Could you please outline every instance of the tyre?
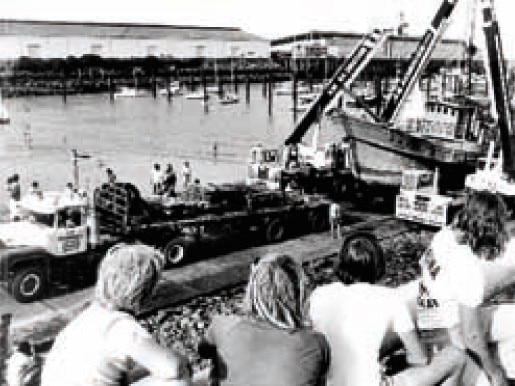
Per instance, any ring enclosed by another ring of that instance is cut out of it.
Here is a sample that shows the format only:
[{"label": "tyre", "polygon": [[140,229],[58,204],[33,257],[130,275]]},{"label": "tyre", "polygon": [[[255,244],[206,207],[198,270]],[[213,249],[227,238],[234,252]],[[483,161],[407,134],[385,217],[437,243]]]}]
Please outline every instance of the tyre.
[{"label": "tyre", "polygon": [[21,303],[28,303],[40,299],[46,290],[46,280],[44,270],[40,267],[30,267],[28,268],[23,268],[15,273],[12,283],[11,291],[14,298]]},{"label": "tyre", "polygon": [[189,247],[189,243],[183,238],[177,238],[172,240],[165,244],[163,248],[163,253],[165,257],[165,263],[166,267],[178,266],[185,263],[190,254]]},{"label": "tyre", "polygon": [[328,215],[320,211],[314,211],[309,214],[309,218],[308,218],[310,230],[313,232],[321,232],[326,230],[329,228]]},{"label": "tyre", "polygon": [[267,225],[265,235],[266,241],[272,243],[282,241],[285,237],[286,231],[284,223],[281,219],[276,218],[270,221]]}]

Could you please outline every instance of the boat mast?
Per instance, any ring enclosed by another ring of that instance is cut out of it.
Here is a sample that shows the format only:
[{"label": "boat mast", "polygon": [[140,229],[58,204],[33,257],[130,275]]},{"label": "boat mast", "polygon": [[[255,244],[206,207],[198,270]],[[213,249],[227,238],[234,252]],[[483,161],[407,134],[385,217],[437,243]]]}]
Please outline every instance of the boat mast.
[{"label": "boat mast", "polygon": [[458,1],[459,0],[444,0],[437,12],[430,25],[426,31],[413,55],[408,68],[402,79],[398,83],[388,103],[380,117],[386,122],[392,122],[397,116],[402,105],[427,64],[434,49],[441,36],[448,24],[451,15]]},{"label": "boat mast", "polygon": [[319,96],[314,100],[308,109],[300,118],[293,132],[285,141],[285,145],[299,143],[310,127],[333,99],[339,91],[349,89],[350,86],[363,69],[369,62],[379,47],[381,47],[391,32],[390,30],[375,30],[365,36],[338,68],[328,83],[324,85],[323,89]]},{"label": "boat mast", "polygon": [[493,93],[493,102],[495,105],[495,110],[500,137],[503,157],[503,172],[511,178],[515,178],[515,135],[508,98],[508,93],[505,64],[503,53],[499,27],[494,10],[493,0],[481,0],[483,19],[483,29],[485,37],[487,56],[486,60],[487,72]]}]

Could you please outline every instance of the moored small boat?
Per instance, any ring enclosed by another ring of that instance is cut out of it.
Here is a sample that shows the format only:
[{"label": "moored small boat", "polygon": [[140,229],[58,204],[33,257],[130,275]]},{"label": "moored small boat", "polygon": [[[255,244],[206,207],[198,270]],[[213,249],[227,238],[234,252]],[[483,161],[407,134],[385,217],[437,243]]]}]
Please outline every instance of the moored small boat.
[{"label": "moored small boat", "polygon": [[128,98],[143,97],[148,95],[148,93],[142,90],[138,90],[137,88],[125,87],[121,87],[119,91],[114,93],[114,97],[115,99],[122,98]]},{"label": "moored small boat", "polygon": [[234,104],[239,102],[239,97],[235,94],[229,93],[227,93],[219,100],[220,104]]}]

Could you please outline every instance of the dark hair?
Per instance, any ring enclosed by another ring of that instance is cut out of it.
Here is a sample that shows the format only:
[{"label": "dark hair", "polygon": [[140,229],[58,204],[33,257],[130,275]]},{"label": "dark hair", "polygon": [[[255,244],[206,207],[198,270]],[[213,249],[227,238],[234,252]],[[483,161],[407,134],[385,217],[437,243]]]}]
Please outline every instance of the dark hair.
[{"label": "dark hair", "polygon": [[32,355],[32,348],[29,342],[25,340],[23,340],[19,342],[17,346],[17,351],[18,351],[28,356]]},{"label": "dark hair", "polygon": [[13,182],[15,182],[19,180],[19,175],[17,174],[13,174],[12,179]]},{"label": "dark hair", "polygon": [[357,282],[361,282],[374,283],[381,279],[385,273],[386,269],[386,265],[382,249],[376,243],[376,241],[369,238],[361,237],[347,240],[343,245],[334,266],[334,273],[339,280],[346,284],[351,284]]},{"label": "dark hair", "polygon": [[476,191],[468,194],[463,208],[456,216],[453,226],[463,232],[462,242],[468,244],[474,253],[480,254],[489,260],[497,258],[502,252],[509,238],[507,227],[507,222],[509,214],[506,206],[501,196],[497,194],[484,191]]},{"label": "dark hair", "polygon": [[110,168],[107,168],[106,171],[107,174],[112,174],[113,172],[114,171]]},{"label": "dark hair", "polygon": [[38,187],[39,185],[38,181],[33,181],[32,184],[33,187]]},{"label": "dark hair", "polygon": [[250,276],[243,305],[244,310],[248,316],[263,320],[278,328],[292,330],[300,328],[307,325],[306,311],[307,291],[307,278],[301,265],[288,255],[268,254],[252,265]]}]

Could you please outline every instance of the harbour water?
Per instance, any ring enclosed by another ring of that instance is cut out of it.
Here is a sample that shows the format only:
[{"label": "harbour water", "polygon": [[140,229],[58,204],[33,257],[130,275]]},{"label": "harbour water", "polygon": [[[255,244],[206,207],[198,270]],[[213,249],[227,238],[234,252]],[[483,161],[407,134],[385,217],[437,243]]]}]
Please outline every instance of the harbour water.
[{"label": "harbour water", "polygon": [[[200,100],[188,100],[182,96],[176,96],[169,103],[166,97],[123,98],[111,102],[107,94],[69,96],[65,104],[60,96],[12,98],[5,101],[11,117],[11,124],[0,127],[0,180],[5,182],[7,177],[15,173],[20,174],[23,194],[33,180],[38,180],[43,190],[61,190],[68,181],[74,180],[70,149],[77,149],[80,154],[88,154],[92,158],[79,160],[80,185],[90,190],[105,180],[105,170],[108,166],[116,172],[119,181],[129,181],[135,183],[145,195],[150,193],[150,173],[153,162],[172,163],[181,179],[180,169],[184,160],[189,160],[193,171],[193,178],[199,178],[203,184],[210,182],[217,183],[245,180],[250,147],[260,142],[263,146],[278,147],[293,129],[294,122],[291,96],[274,96],[271,116],[268,110],[268,100],[262,96],[262,85],[253,85],[250,90],[250,103],[245,103],[245,88],[239,87],[240,104],[220,105],[216,95],[212,95],[207,114]],[[341,134],[340,130],[324,120],[321,141]],[[5,189],[0,189],[0,208],[5,209],[8,202]],[[309,132],[306,140],[310,140]]]}]

